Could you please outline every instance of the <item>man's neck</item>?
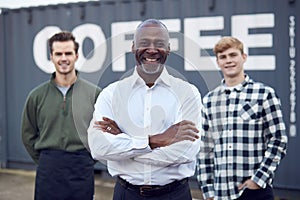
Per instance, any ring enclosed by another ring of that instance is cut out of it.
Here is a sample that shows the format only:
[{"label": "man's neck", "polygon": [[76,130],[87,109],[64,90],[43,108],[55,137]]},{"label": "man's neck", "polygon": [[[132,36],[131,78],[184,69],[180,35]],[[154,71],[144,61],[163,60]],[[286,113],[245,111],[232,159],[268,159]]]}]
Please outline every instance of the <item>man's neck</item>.
[{"label": "man's neck", "polygon": [[233,87],[241,83],[245,80],[245,74],[242,74],[242,75],[235,77],[225,77],[225,85],[229,87]]},{"label": "man's neck", "polygon": [[152,87],[153,86],[155,82],[161,74],[163,72],[161,71],[155,74],[147,74],[143,72],[139,69],[137,69],[137,72],[142,79],[143,79],[145,83],[148,87]]},{"label": "man's neck", "polygon": [[146,85],[150,88],[155,84],[153,83],[146,83]]},{"label": "man's neck", "polygon": [[75,82],[77,78],[76,73],[77,72],[73,71],[72,72],[65,74],[60,73],[56,72],[55,81],[57,85],[65,87],[69,87]]}]

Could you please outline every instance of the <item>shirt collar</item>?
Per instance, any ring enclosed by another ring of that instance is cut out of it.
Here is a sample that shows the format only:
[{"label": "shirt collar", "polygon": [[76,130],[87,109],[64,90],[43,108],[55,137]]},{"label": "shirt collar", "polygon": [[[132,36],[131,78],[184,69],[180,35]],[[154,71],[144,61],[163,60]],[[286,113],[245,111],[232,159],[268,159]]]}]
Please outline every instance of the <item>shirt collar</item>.
[{"label": "shirt collar", "polygon": [[[154,86],[157,84],[164,84],[162,85],[170,86],[171,85],[170,80],[170,76],[168,72],[165,67],[164,68],[161,74],[156,81],[155,80]],[[143,85],[145,85],[145,83],[143,79],[141,78],[137,72],[136,67],[135,68],[135,69],[133,73],[131,79],[132,77],[132,82],[131,86],[132,88],[137,87]]]},{"label": "shirt collar", "polygon": [[221,87],[221,91],[222,93],[227,91],[231,91],[230,92],[234,90],[238,92],[242,91],[247,85],[248,84],[253,82],[247,74],[245,74],[245,78],[243,82],[235,86],[231,87],[227,87],[225,84],[225,79],[222,80]]}]

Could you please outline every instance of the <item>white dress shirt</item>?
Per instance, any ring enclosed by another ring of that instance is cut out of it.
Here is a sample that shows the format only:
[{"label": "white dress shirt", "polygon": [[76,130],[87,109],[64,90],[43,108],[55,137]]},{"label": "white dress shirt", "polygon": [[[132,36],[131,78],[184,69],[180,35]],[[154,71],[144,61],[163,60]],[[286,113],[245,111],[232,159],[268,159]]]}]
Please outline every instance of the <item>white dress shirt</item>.
[{"label": "white dress shirt", "polygon": [[[172,125],[183,120],[189,120],[194,122],[200,131],[201,113],[201,97],[197,88],[187,82],[169,75],[165,68],[161,75],[150,89],[135,71],[132,75],[122,80],[113,83],[106,87],[100,94],[95,105],[95,110],[88,131],[88,140],[93,158],[97,160],[107,160],[107,165],[109,173],[113,176],[119,176],[131,183],[135,185],[164,185],[176,180],[180,180],[187,177],[193,176],[195,171],[196,157],[200,147],[200,139],[193,141],[181,141],[165,147],[156,148],[152,150],[149,146],[149,136],[162,133]],[[110,134],[94,128],[94,121],[102,121],[102,117],[107,117],[115,121],[118,125],[122,133],[117,135]]]}]

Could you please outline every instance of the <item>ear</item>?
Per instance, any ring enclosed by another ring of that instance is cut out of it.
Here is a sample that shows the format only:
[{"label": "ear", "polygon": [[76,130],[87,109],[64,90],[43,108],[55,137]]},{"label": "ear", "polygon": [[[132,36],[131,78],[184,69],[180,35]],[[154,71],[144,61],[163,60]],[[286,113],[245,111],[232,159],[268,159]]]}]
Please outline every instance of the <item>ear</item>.
[{"label": "ear", "polygon": [[246,62],[247,58],[248,57],[246,53],[243,53],[242,56],[244,60],[244,62]]},{"label": "ear", "polygon": [[221,68],[219,64],[219,60],[217,56],[214,58],[216,59],[217,67],[220,68]]},{"label": "ear", "polygon": [[133,40],[131,50],[134,55],[136,51],[135,49],[135,45]]},{"label": "ear", "polygon": [[76,62],[78,59],[79,55],[80,54],[76,53]]},{"label": "ear", "polygon": [[171,50],[170,48],[170,44],[169,42],[167,53],[167,55],[169,55]]}]

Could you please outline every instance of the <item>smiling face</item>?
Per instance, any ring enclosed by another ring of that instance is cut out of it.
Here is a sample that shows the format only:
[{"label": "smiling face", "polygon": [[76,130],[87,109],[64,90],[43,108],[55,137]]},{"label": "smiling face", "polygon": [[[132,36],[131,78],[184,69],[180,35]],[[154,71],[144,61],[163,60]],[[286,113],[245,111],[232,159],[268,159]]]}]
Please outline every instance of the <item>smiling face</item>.
[{"label": "smiling face", "polygon": [[217,62],[224,76],[225,80],[228,79],[240,79],[244,80],[244,71],[243,66],[246,60],[246,54],[242,54],[240,50],[236,48],[230,48],[218,54],[217,55]]},{"label": "smiling face", "polygon": [[57,41],[53,42],[52,47],[52,52],[50,56],[52,61],[54,64],[56,69],[56,73],[60,74],[65,75],[72,73],[75,69],[75,62],[76,62],[78,58],[78,54],[75,51],[75,45],[73,41],[71,40],[67,41]]},{"label": "smiling face", "polygon": [[233,37],[227,37],[225,36],[216,44],[214,48],[214,52],[216,55],[216,61],[222,72],[225,80],[225,84],[229,86],[234,86],[244,81],[245,77],[244,70],[243,66],[246,61],[247,57],[243,50],[243,46],[242,42],[237,39]]},{"label": "smiling face", "polygon": [[158,23],[145,22],[140,26],[139,26],[137,30],[135,35],[135,39],[132,47],[132,51],[135,55],[136,62],[138,71],[140,75],[143,79],[143,76],[159,75],[163,69],[165,63],[170,50],[169,45],[169,35],[167,30],[162,24]]}]

